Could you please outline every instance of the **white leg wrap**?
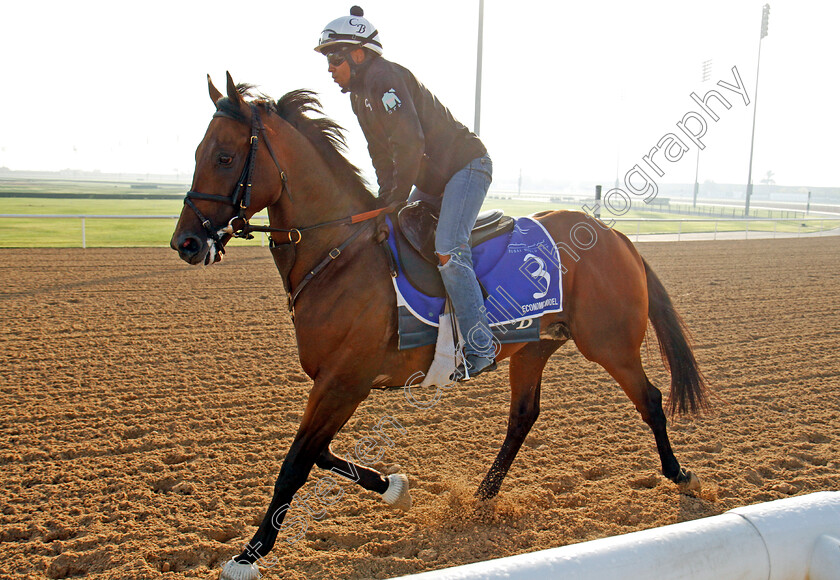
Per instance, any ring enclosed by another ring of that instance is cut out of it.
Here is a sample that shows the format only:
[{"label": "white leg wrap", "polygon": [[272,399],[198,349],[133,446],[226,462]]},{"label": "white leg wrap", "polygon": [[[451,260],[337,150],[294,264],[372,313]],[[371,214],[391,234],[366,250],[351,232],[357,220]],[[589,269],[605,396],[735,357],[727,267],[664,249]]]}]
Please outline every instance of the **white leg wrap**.
[{"label": "white leg wrap", "polygon": [[452,382],[449,378],[456,368],[455,351],[455,344],[453,337],[451,314],[447,311],[439,317],[438,337],[433,361],[425,376],[421,386],[425,387],[434,386],[445,388],[452,386]]},{"label": "white leg wrap", "polygon": [[409,492],[409,482],[407,476],[400,474],[392,474],[387,477],[389,484],[388,488],[382,495],[382,499],[389,505],[396,508],[407,511],[411,508],[412,502]]},{"label": "white leg wrap", "polygon": [[252,564],[236,563],[233,558],[225,564],[225,565],[220,576],[220,580],[258,580],[261,576],[257,564]]}]

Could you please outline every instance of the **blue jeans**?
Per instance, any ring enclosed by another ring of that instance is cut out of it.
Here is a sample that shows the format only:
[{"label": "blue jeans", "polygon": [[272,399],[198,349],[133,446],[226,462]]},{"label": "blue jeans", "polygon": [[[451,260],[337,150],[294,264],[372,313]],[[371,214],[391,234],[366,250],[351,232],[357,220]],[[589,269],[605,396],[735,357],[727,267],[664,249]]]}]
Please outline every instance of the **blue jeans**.
[{"label": "blue jeans", "polygon": [[435,253],[449,256],[449,260],[442,266],[438,266],[444,285],[449,296],[464,340],[462,347],[464,356],[470,354],[492,359],[495,355],[492,337],[483,303],[482,294],[473,269],[472,255],[469,241],[471,232],[492,180],[492,161],[488,155],[472,161],[452,176],[441,197],[429,195],[415,188],[407,201],[423,200],[440,210],[435,242]]}]

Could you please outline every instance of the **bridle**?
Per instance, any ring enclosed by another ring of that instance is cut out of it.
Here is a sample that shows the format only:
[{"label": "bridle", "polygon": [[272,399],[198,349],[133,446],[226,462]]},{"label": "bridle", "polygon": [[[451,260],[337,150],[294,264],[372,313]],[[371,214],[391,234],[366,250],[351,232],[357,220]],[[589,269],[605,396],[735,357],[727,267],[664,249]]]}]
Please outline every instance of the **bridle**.
[{"label": "bridle", "polygon": [[[253,238],[251,231],[269,231],[265,228],[256,228],[250,225],[247,216],[247,212],[251,199],[252,177],[255,166],[260,134],[265,131],[257,106],[253,102],[250,106],[252,115],[249,151],[239,178],[231,195],[227,196],[199,192],[192,190],[188,191],[184,200],[185,205],[191,208],[199,219],[209,238],[213,240],[218,252],[224,253],[223,234],[249,239]],[[225,228],[215,228],[210,219],[205,216],[194,203],[194,199],[210,201],[231,206],[238,209],[238,214],[231,218]],[[291,201],[291,194],[288,190],[286,173],[281,167],[269,142],[266,138],[266,147],[279,172],[282,184],[281,195],[286,191]],[[217,109],[213,117],[224,117],[242,122],[246,121],[243,116],[239,116]],[[285,230],[270,227],[270,231],[289,232],[291,244],[293,231],[300,234],[299,230]],[[237,229],[234,225],[238,220],[243,225]],[[300,241],[300,235],[295,243]]]},{"label": "bridle", "polygon": [[[297,245],[303,240],[303,232],[327,226],[343,224],[350,225],[370,220],[384,213],[391,213],[394,207],[386,207],[304,227],[286,229],[267,226],[254,226],[249,223],[247,212],[250,205],[252,185],[251,181],[255,166],[260,134],[266,132],[256,104],[250,102],[251,118],[251,132],[249,142],[249,151],[241,174],[230,196],[210,194],[190,190],[186,193],[184,204],[193,210],[219,253],[224,254],[224,235],[247,239],[253,239],[252,232],[284,233],[288,236],[287,240],[276,241],[272,236],[270,241],[271,248],[286,244]],[[319,264],[311,270],[289,297],[289,307],[291,311],[297,297],[310,280],[317,275],[361,234],[364,228],[359,228],[339,245],[331,250]],[[228,221],[227,227],[215,228],[210,219],[205,216],[194,203],[194,199],[215,202],[238,208],[238,213]],[[280,199],[285,191],[293,203],[287,183],[287,175],[280,165],[268,139],[264,139],[266,147],[279,173],[282,184]],[[217,107],[213,117],[224,117],[240,122],[247,123],[244,115],[231,113]]]}]

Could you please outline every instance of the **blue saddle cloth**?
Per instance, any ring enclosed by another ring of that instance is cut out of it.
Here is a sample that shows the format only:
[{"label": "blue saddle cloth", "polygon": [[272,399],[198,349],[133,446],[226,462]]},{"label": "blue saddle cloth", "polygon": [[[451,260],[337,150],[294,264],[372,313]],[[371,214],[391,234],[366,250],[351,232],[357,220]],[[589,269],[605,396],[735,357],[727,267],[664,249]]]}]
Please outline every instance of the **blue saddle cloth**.
[{"label": "blue saddle cloth", "polygon": [[[475,272],[486,293],[485,307],[492,331],[501,343],[539,341],[539,319],[543,314],[562,311],[562,289],[559,254],[554,241],[542,225],[530,217],[519,217],[510,232],[493,238],[474,247],[472,251]],[[445,298],[428,296],[416,290],[403,270],[403,265],[398,260],[397,275],[393,280],[398,297],[400,335],[399,346],[401,350],[432,344],[436,341],[438,324],[445,307]],[[388,241],[394,256],[398,254],[393,232]]]}]

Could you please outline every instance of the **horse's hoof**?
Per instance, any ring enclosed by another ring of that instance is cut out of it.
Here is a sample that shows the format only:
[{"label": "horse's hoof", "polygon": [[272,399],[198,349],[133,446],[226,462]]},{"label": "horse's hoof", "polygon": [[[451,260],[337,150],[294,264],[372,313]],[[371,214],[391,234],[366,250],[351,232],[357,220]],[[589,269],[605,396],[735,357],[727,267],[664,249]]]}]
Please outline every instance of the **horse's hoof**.
[{"label": "horse's hoof", "polygon": [[684,471],[684,479],[677,483],[680,492],[684,494],[694,494],[700,492],[701,488],[701,484],[699,478],[690,471]]},{"label": "horse's hoof", "polygon": [[232,559],[226,563],[218,580],[256,580],[262,577],[261,576],[258,568],[255,563],[248,564],[236,562],[234,559]]},{"label": "horse's hoof", "polygon": [[410,509],[412,505],[412,501],[409,492],[409,482],[407,476],[400,474],[392,474],[387,477],[389,485],[386,491],[382,494],[382,498],[386,503],[392,507],[406,511]]}]

